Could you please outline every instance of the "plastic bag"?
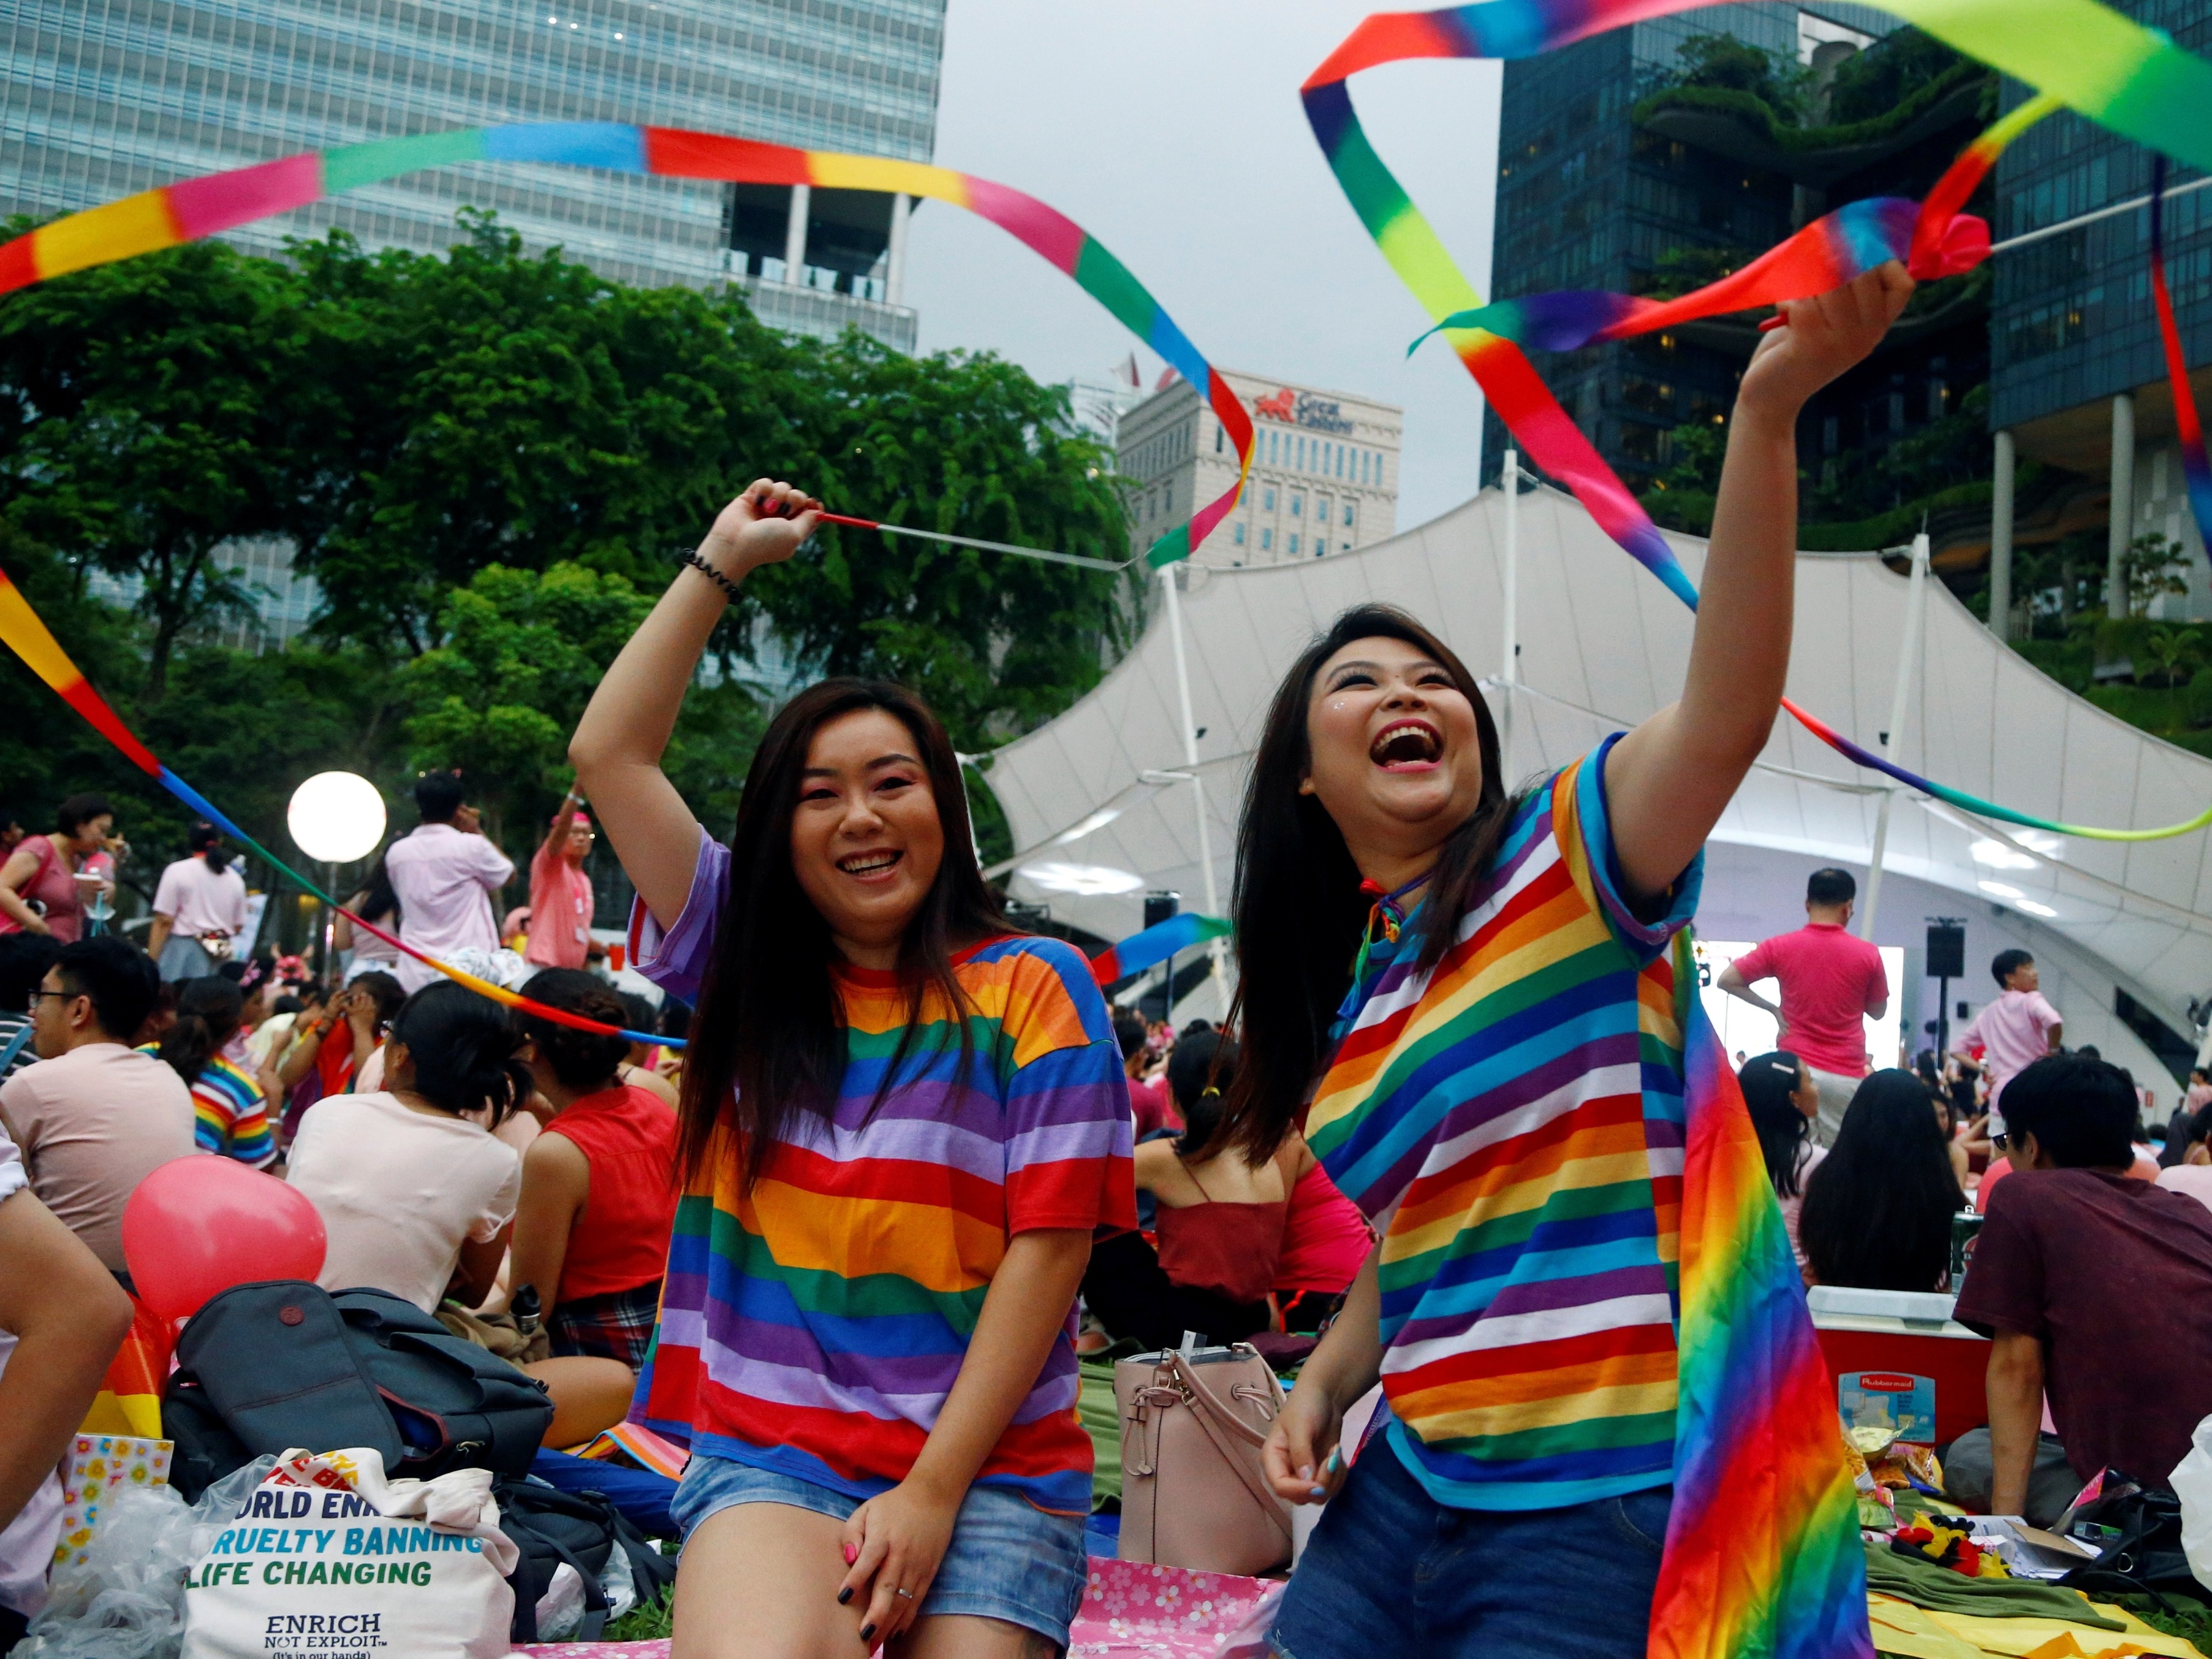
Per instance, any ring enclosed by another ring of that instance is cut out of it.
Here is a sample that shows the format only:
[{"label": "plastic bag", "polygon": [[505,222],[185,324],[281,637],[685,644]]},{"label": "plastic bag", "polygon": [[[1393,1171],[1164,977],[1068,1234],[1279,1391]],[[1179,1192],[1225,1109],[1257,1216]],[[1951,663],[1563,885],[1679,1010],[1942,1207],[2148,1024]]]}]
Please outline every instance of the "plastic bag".
[{"label": "plastic bag", "polygon": [[101,1522],[86,1548],[82,1561],[56,1569],[46,1605],[12,1659],[176,1659],[181,1650],[185,1608],[185,1576],[277,1460],[267,1455],[210,1486],[191,1507],[168,1486],[119,1488],[105,1500]]},{"label": "plastic bag", "polygon": [[2183,1550],[2191,1572],[2198,1583],[2212,1589],[2212,1416],[2208,1416],[2193,1430],[2191,1449],[2172,1473],[2171,1485],[2180,1502]]},{"label": "plastic bag", "polygon": [[185,1659],[297,1659],[340,1650],[381,1649],[413,1659],[504,1659],[515,1602],[507,1576],[517,1564],[517,1547],[501,1531],[489,1469],[459,1468],[431,1480],[386,1479],[379,1451],[357,1446],[328,1452],[288,1451],[211,1538],[186,1582]]}]

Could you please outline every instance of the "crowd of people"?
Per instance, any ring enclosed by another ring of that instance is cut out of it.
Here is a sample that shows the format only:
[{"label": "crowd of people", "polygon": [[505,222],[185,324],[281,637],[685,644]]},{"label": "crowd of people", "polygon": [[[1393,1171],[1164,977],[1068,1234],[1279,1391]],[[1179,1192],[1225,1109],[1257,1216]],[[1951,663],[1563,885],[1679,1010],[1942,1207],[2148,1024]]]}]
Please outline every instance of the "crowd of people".
[{"label": "crowd of people", "polygon": [[[750,574],[801,550],[821,504],[764,479],[728,505],[604,677],[571,741],[576,779],[531,861],[526,909],[498,910],[514,871],[449,774],[416,784],[419,819],[364,880],[326,982],[237,951],[246,932],[219,836],[204,833],[163,878],[147,946],[92,929],[118,848],[107,803],[80,795],[0,864],[0,1011],[17,1025],[0,1100],[0,1644],[34,1604],[56,1458],[132,1316],[120,1218],[137,1182],[180,1157],[228,1158],[289,1182],[324,1218],[326,1286],[388,1289],[544,1382],[562,1446],[628,1417],[682,1449],[674,1644],[680,1659],[880,1648],[1007,1656],[1062,1650],[1085,1589],[1093,1448],[1078,1413],[1081,1353],[1248,1338],[1304,1360],[1261,1454],[1265,1481],[1285,1504],[1327,1503],[1275,1617],[1274,1650],[1302,1659],[1421,1654],[1642,1656],[1673,1510],[1687,1070],[1668,946],[1698,908],[1705,840],[1768,738],[1789,659],[1796,520],[1794,426],[1808,396],[1871,351],[1912,291],[1895,264],[1785,311],[1741,376],[1680,700],[1550,775],[1512,789],[1478,680],[1421,621],[1372,602],[1340,615],[1291,663],[1255,745],[1237,851],[1235,1011],[1170,1034],[1109,1005],[1079,951],[1015,927],[978,866],[959,757],[937,715],[902,686],[842,678],[799,690],[766,726],[726,842],[694,818],[661,762],[708,639]],[[1783,1037],[1740,1080],[1808,1285],[1933,1292],[1947,1286],[1970,1187],[1984,1210],[1956,1313],[1990,1334],[1988,1501],[2031,1513],[2055,1459],[2081,1478],[2115,1461],[2157,1485],[2212,1403],[2212,1084],[2147,1178],[2133,1083],[2063,1036],[2023,952],[1996,959],[2000,994],[1949,1054],[1870,1073],[1861,1031],[1892,995],[1875,952],[1850,934],[1851,878],[1825,870],[1808,887],[1808,926],[1739,960],[1720,984],[1777,1012]],[[597,972],[586,859],[603,827],[635,889],[634,964],[665,1000],[640,1007]],[[416,950],[514,986],[542,1006],[641,1034],[684,1010],[680,1050],[507,1012],[420,961]],[[1340,1444],[1348,1412],[1380,1388],[1364,1447]]]}]

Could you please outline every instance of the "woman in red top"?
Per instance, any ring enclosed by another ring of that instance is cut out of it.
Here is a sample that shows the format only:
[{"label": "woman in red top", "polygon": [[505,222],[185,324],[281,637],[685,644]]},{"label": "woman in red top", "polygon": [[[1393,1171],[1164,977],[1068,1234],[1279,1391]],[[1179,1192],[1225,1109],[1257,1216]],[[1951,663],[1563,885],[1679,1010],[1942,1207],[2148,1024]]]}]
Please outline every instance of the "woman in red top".
[{"label": "woman in red top", "polygon": [[[554,1355],[613,1358],[635,1370],[642,1365],[653,1331],[678,1194],[674,1175],[678,1119],[660,1098],[620,1079],[629,1042],[526,1016],[520,1024],[532,1042],[526,1056],[536,1085],[556,1112],[525,1155],[522,1188],[512,1237],[509,1281],[514,1292],[535,1285]],[[523,990],[535,1000],[611,1025],[625,1024],[627,1013],[617,994],[596,976],[578,969],[553,969],[532,976]]]}]

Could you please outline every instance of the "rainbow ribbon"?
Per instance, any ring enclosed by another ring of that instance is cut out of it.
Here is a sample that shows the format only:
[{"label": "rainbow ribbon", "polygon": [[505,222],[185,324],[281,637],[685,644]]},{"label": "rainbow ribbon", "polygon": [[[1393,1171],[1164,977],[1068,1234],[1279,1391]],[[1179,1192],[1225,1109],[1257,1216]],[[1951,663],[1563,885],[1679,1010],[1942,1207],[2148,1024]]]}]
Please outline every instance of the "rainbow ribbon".
[{"label": "rainbow ribbon", "polygon": [[[1665,301],[1601,291],[1560,291],[1501,301],[1449,316],[1413,341],[1407,354],[1443,330],[1480,329],[1537,350],[1572,350],[1589,343],[1620,339],[1688,321],[1826,292],[1891,259],[1905,260],[1912,252],[1921,217],[1920,204],[1896,197],[1856,201],[1815,221],[1759,258],[1705,289]],[[1936,249],[1928,275],[1946,276],[1970,269],[1988,255],[1988,225],[1974,216],[1957,215]]]},{"label": "rainbow ribbon", "polygon": [[1152,568],[1188,558],[1234,507],[1248,477],[1253,453],[1253,424],[1239,398],[1128,269],[1079,226],[1034,197],[974,175],[915,162],[794,148],[682,129],[603,122],[554,122],[466,129],[346,146],[182,181],[64,217],[0,246],[0,295],[62,274],[197,240],[421,168],[481,161],[559,163],[638,174],[751,184],[898,192],[945,201],[996,224],[1072,279],[1203,393],[1237,447],[1240,474],[1230,489],[1160,538],[1145,556]]},{"label": "rainbow ribbon", "polygon": [[2154,159],[2150,207],[2149,265],[2152,290],[2172,391],[2185,479],[2193,514],[2209,555],[2212,558],[2212,462],[2208,460],[2202,425],[2188,373],[2166,273],[2163,233],[2163,199],[2166,187],[2166,161],[2162,155]]},{"label": "rainbow ribbon", "polygon": [[[1030,195],[973,175],[918,163],[799,149],[680,129],[599,122],[562,122],[468,129],[343,147],[179,182],[67,216],[0,245],[0,295],[70,272],[177,246],[423,167],[489,161],[568,164],[655,176],[897,192],[945,201],[994,222],[1070,277],[1204,394],[1237,447],[1239,475],[1229,490],[1161,537],[1145,556],[1155,569],[1188,557],[1234,507],[1248,478],[1254,451],[1254,425],[1236,393],[1126,266],[1073,221]],[[145,749],[86,680],[14,585],[0,574],[0,639],[122,753],[194,811],[368,933],[495,1001],[568,1026],[606,1034],[619,1030],[550,1007],[426,955],[347,910],[332,896],[269,852]],[[622,1030],[630,1040],[682,1046],[656,1034]],[[1066,559],[1070,556],[1010,547],[1001,550]]]},{"label": "rainbow ribbon", "polygon": [[2039,94],[1972,140],[1919,204],[1898,198],[1863,198],[1825,216],[1737,271],[1693,292],[1665,302],[1604,291],[1568,290],[1525,296],[1455,313],[1415,339],[1407,353],[1445,329],[1480,329],[1536,349],[1563,350],[1641,334],[1695,319],[1780,303],[1829,291],[1893,258],[1904,263],[1917,281],[1936,280],[1969,271],[1990,257],[1990,243],[1987,222],[1961,210],[2008,144],[2027,128],[2063,106],[2054,99]]},{"label": "rainbow ribbon", "polygon": [[[1487,0],[1431,13],[1378,14],[1364,20],[1300,88],[1308,120],[1340,185],[1386,259],[1430,316],[1538,468],[1566,484],[1604,532],[1693,611],[1698,591],[1642,506],[1571,421],[1512,338],[1453,319],[1488,309],[1365,136],[1349,97],[1347,77],[1363,70],[1409,58],[1527,57],[1623,24],[1694,9],[1709,0]],[[1986,228],[1961,229],[1960,209],[2008,142],[2061,105],[2195,164],[2212,167],[2212,134],[2197,117],[2212,98],[2212,66],[2093,0],[1878,0],[1884,9],[2042,91],[1969,144],[1919,210],[1905,245],[1917,268],[1937,271],[1985,244]],[[2187,834],[2212,823],[2212,808],[2183,823],[2139,831],[2075,825],[2016,811],[1928,779],[1872,754],[1784,698],[1782,707],[1841,755],[1962,810],[2008,823],[2092,840],[2151,841]],[[1814,282],[1868,246],[1821,222],[1716,288],[1759,272],[1766,303],[1820,291],[1781,294],[1780,271]],[[1626,296],[1578,295],[1508,303],[1528,307],[1511,325],[1560,330],[1579,301],[1583,322],[1622,328],[1638,316]],[[1875,216],[1893,234],[1894,210]]]},{"label": "rainbow ribbon", "polygon": [[332,895],[269,851],[148,750],[82,675],[13,582],[0,572],[0,641],[132,763],[191,809],[359,927],[455,981],[501,1004],[558,1024],[603,1035],[620,1035],[633,1042],[683,1047],[682,1042],[653,1033],[612,1026],[538,1002],[431,957],[349,910]]},{"label": "rainbow ribbon", "polygon": [[1684,1032],[1686,1129],[1680,1229],[1680,1294],[1674,1498],[1648,1640],[1650,1658],[1872,1659],[1855,1486],[1840,1442],[1836,1392],[1812,1326],[1796,1264],[1740,1088],[1702,1003],[1688,929],[1676,936],[1673,963],[1675,1014]]},{"label": "rainbow ribbon", "polygon": [[1194,913],[1182,913],[1121,940],[1090,960],[1094,980],[1102,987],[1139,972],[1181,951],[1230,934],[1234,930],[1230,921]]}]

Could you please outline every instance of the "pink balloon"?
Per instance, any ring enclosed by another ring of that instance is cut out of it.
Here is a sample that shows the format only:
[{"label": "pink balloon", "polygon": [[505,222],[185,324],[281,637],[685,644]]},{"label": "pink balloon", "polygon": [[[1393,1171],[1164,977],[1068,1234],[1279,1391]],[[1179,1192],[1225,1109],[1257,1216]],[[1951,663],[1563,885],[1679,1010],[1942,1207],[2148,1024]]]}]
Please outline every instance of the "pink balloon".
[{"label": "pink balloon", "polygon": [[121,1225],[124,1252],[138,1297],[151,1310],[171,1321],[190,1316],[217,1293],[240,1284],[283,1279],[314,1279],[323,1268],[327,1237],[322,1218],[308,1198],[278,1178],[247,1168],[227,1157],[201,1154],[174,1159],[145,1176],[127,1201]]}]

